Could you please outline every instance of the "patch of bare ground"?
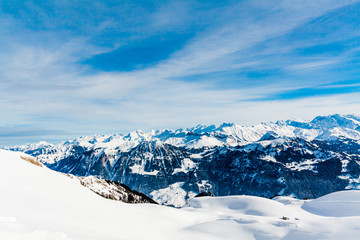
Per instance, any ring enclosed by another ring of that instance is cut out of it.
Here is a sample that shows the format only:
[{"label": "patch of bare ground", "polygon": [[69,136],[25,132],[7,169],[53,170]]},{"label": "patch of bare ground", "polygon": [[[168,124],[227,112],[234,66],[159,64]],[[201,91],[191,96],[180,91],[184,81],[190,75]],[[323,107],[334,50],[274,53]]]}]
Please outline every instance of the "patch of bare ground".
[{"label": "patch of bare ground", "polygon": [[42,167],[43,167],[43,164],[41,163],[35,158],[23,156],[20,156],[20,158],[37,166]]}]

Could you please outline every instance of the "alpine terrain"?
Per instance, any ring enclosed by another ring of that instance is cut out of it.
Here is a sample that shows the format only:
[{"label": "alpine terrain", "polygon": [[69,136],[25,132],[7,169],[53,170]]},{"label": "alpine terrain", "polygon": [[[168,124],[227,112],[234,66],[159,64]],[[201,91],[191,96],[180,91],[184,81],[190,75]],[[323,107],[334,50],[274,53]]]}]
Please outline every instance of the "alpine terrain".
[{"label": "alpine terrain", "polygon": [[82,137],[55,145],[44,142],[7,148],[11,150],[23,152],[35,157],[42,163],[53,170],[81,177],[94,176],[99,178],[124,184],[152,198],[157,202],[178,207],[185,205],[189,199],[202,192],[210,192],[216,196],[223,196],[244,194],[269,198],[279,195],[284,196],[291,195],[300,199],[309,198],[317,198],[332,192],[348,189],[360,189],[360,116],[354,115],[337,115],[319,116],[311,120],[292,120],[261,124],[247,127],[234,124],[223,124],[219,126],[198,126],[190,129],[162,130],[147,132],[138,131],[127,134],[99,135]]}]

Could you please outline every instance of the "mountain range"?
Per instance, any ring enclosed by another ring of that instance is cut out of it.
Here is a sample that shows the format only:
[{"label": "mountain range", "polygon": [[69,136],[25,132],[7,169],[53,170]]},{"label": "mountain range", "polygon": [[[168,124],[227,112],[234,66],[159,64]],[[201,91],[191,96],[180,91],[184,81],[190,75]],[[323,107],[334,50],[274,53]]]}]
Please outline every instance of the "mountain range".
[{"label": "mountain range", "polygon": [[311,120],[292,120],[264,123],[253,126],[244,126],[228,123],[217,126],[213,125],[209,126],[199,125],[193,128],[172,130],[160,130],[145,132],[139,130],[128,134],[96,135],[82,137],[55,145],[46,142],[6,148],[10,150],[21,151],[35,157],[42,163],[53,170],[81,177],[94,176],[106,180],[124,184],[151,197],[157,202],[168,205],[183,206],[189,199],[202,192],[210,192],[217,196],[237,195],[242,194],[271,198],[277,195],[292,196],[299,198],[316,198],[332,192],[348,189],[360,189],[360,115],[336,115],[318,116]]}]

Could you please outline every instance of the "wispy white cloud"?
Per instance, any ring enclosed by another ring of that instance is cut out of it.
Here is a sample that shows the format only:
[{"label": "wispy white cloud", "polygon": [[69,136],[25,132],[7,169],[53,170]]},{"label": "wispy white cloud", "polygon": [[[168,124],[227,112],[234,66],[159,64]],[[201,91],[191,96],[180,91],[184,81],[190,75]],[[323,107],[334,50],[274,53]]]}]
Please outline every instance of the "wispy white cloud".
[{"label": "wispy white cloud", "polygon": [[[357,1],[342,1],[323,0],[319,1],[246,1],[233,5],[224,5],[214,11],[212,16],[217,22],[210,24],[210,19],[200,20],[195,24],[203,26],[184,47],[156,65],[143,69],[126,72],[92,72],[90,66],[82,65],[81,61],[94,55],[112,50],[126,43],[123,38],[110,44],[100,45],[94,40],[107,31],[128,31],[133,27],[142,34],[131,35],[129,39],[142,38],[168,31],[183,31],[190,28],[198,10],[200,16],[208,14],[181,2],[172,2],[149,12],[144,11],[144,17],[148,23],[144,25],[135,23],[142,23],[141,16],[123,17],[121,21],[115,18],[104,18],[93,25],[91,31],[83,30],[89,23],[78,27],[79,37],[71,30],[57,29],[53,19],[48,17],[43,9],[33,9],[42,20],[49,23],[44,30],[31,29],[23,25],[14,26],[21,20],[8,16],[2,17],[0,31],[6,37],[0,40],[8,47],[0,47],[0,112],[5,113],[0,120],[0,125],[19,124],[27,124],[48,129],[63,129],[81,134],[121,131],[127,131],[138,128],[145,129],[171,127],[186,127],[200,123],[210,124],[230,121],[248,124],[269,120],[294,117],[310,117],[316,114],[351,111],[360,104],[353,101],[356,94],[343,94],[330,97],[270,101],[262,102],[250,100],[309,86],[310,80],[296,81],[296,77],[301,78],[304,70],[311,71],[335,65],[346,61],[346,57],[293,59],[289,55],[297,48],[319,43],[291,42],[284,45],[278,39],[318,17]],[[294,75],[279,76],[275,79],[266,78],[256,82],[243,76],[236,76],[231,80],[238,83],[232,87],[221,87],[222,76],[225,82],[230,80],[220,74],[216,82],[206,78],[201,81],[192,80],[187,77],[218,72],[259,70],[271,68],[284,69]],[[108,7],[100,3],[97,11],[109,11]],[[312,105],[315,99],[319,106]],[[122,14],[130,14],[123,10]],[[125,8],[131,10],[131,5]],[[296,72],[302,72],[298,77]]]},{"label": "wispy white cloud", "polygon": [[319,68],[326,66],[332,65],[337,63],[337,61],[333,60],[317,60],[319,61],[314,61],[297,64],[288,66],[287,69],[290,70],[295,70],[300,71]]}]

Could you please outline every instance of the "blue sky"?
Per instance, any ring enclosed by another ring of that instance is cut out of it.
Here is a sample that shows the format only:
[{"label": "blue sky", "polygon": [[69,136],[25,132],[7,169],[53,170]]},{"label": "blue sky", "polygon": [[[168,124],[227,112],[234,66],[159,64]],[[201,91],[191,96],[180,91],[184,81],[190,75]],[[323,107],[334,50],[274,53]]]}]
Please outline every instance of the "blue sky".
[{"label": "blue sky", "polygon": [[335,113],[360,113],[360,1],[347,0],[341,1],[330,0],[218,1],[119,1],[115,0],[99,1],[69,1],[65,0],[43,1],[2,0],[0,4],[0,134],[0,145],[12,145],[45,140],[55,142],[83,135],[121,132],[125,133],[136,129],[185,128],[200,124],[219,124],[223,122],[233,122],[245,125],[291,118],[307,118]]}]

